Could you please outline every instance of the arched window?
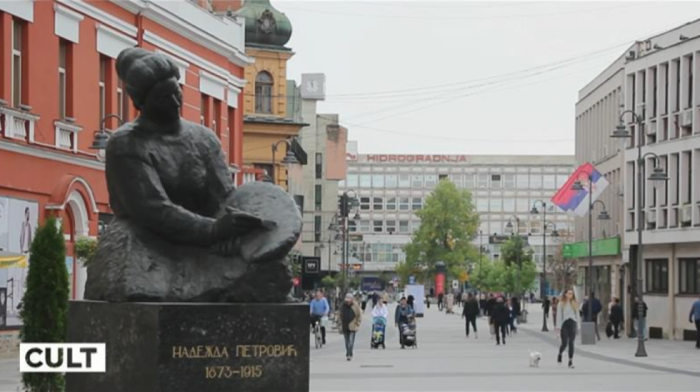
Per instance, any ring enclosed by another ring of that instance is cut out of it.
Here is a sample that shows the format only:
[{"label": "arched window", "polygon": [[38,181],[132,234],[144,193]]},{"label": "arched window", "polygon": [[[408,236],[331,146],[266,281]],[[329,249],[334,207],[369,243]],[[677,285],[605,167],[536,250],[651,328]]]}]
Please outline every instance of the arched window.
[{"label": "arched window", "polygon": [[256,76],[255,89],[255,99],[256,97],[255,105],[256,105],[255,109],[256,113],[272,114],[273,86],[274,82],[272,77],[267,71],[262,71]]}]

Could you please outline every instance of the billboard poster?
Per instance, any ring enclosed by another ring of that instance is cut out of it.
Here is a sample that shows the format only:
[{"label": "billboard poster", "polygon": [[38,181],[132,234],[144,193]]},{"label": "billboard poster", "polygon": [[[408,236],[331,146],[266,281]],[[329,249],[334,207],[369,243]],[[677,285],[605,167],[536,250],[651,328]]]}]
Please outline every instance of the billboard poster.
[{"label": "billboard poster", "polygon": [[[2,251],[30,258],[30,248],[38,223],[38,203],[31,201],[10,198],[0,197],[0,247]],[[3,264],[3,268],[0,268],[0,290],[5,289],[5,309],[6,327],[18,327],[22,324],[19,315],[19,307],[25,291],[25,283],[28,270],[26,267],[9,264]]]},{"label": "billboard poster", "polygon": [[406,285],[405,290],[406,296],[412,295],[414,298],[414,310],[417,317],[423,317],[425,310],[425,289],[423,285]]}]

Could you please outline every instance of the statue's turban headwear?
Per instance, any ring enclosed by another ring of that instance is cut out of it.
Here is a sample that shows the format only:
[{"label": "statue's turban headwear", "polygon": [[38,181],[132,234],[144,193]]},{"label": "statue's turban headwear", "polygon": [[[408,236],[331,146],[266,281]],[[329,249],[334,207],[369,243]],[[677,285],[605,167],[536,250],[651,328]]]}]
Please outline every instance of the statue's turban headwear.
[{"label": "statue's turban headwear", "polygon": [[116,61],[116,68],[118,76],[126,85],[127,92],[134,102],[135,105],[138,109],[144,101],[149,91],[159,83],[174,77],[176,79],[180,78],[179,69],[175,63],[167,57],[161,54],[152,52],[144,49],[135,47],[126,49],[120,52]]}]

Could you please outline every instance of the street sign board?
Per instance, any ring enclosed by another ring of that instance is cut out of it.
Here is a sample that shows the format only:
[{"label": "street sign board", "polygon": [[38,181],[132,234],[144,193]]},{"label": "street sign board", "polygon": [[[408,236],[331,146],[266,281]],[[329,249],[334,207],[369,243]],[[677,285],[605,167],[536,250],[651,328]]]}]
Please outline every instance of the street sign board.
[{"label": "street sign board", "polygon": [[414,285],[415,283],[415,276],[409,276],[409,285]]},{"label": "street sign board", "polygon": [[320,273],[321,260],[320,257],[314,256],[303,256],[303,275],[310,274],[316,274]]}]

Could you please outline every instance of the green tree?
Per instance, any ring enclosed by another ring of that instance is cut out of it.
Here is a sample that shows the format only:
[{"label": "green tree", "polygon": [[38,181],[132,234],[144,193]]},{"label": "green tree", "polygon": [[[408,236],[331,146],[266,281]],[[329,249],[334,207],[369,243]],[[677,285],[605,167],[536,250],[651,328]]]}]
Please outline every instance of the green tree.
[{"label": "green tree", "polygon": [[75,243],[75,247],[74,248],[76,257],[82,262],[83,266],[87,267],[91,260],[97,249],[97,240],[87,237],[79,237]]},{"label": "green tree", "polygon": [[527,248],[527,243],[523,237],[518,236],[511,236],[506,243],[501,246],[501,254],[505,266],[504,285],[505,283],[504,291],[520,295],[524,292],[533,288],[537,277],[537,268],[532,259],[532,251]]},{"label": "green tree", "polygon": [[468,267],[468,260],[475,260],[478,256],[476,249],[472,246],[471,241],[477,231],[479,220],[473,204],[471,194],[465,190],[458,190],[454,184],[448,180],[441,180],[433,192],[425,201],[423,209],[415,213],[421,220],[421,225],[418,231],[414,233],[410,243],[405,246],[406,258],[406,263],[396,269],[404,284],[411,273],[419,275],[423,279],[430,279],[434,274],[435,263],[439,261],[445,262],[447,269],[448,276],[455,278]]},{"label": "green tree", "polygon": [[[27,279],[26,291],[22,303],[21,316],[23,325],[20,336],[22,342],[33,343],[39,342],[46,343],[58,343],[65,342],[67,333],[67,317],[69,293],[69,283],[65,260],[66,256],[64,235],[54,218],[49,218],[37,231],[31,246],[31,258]],[[25,389],[30,392],[56,392],[64,390],[64,376],[60,373],[23,373],[22,378]]]}]

